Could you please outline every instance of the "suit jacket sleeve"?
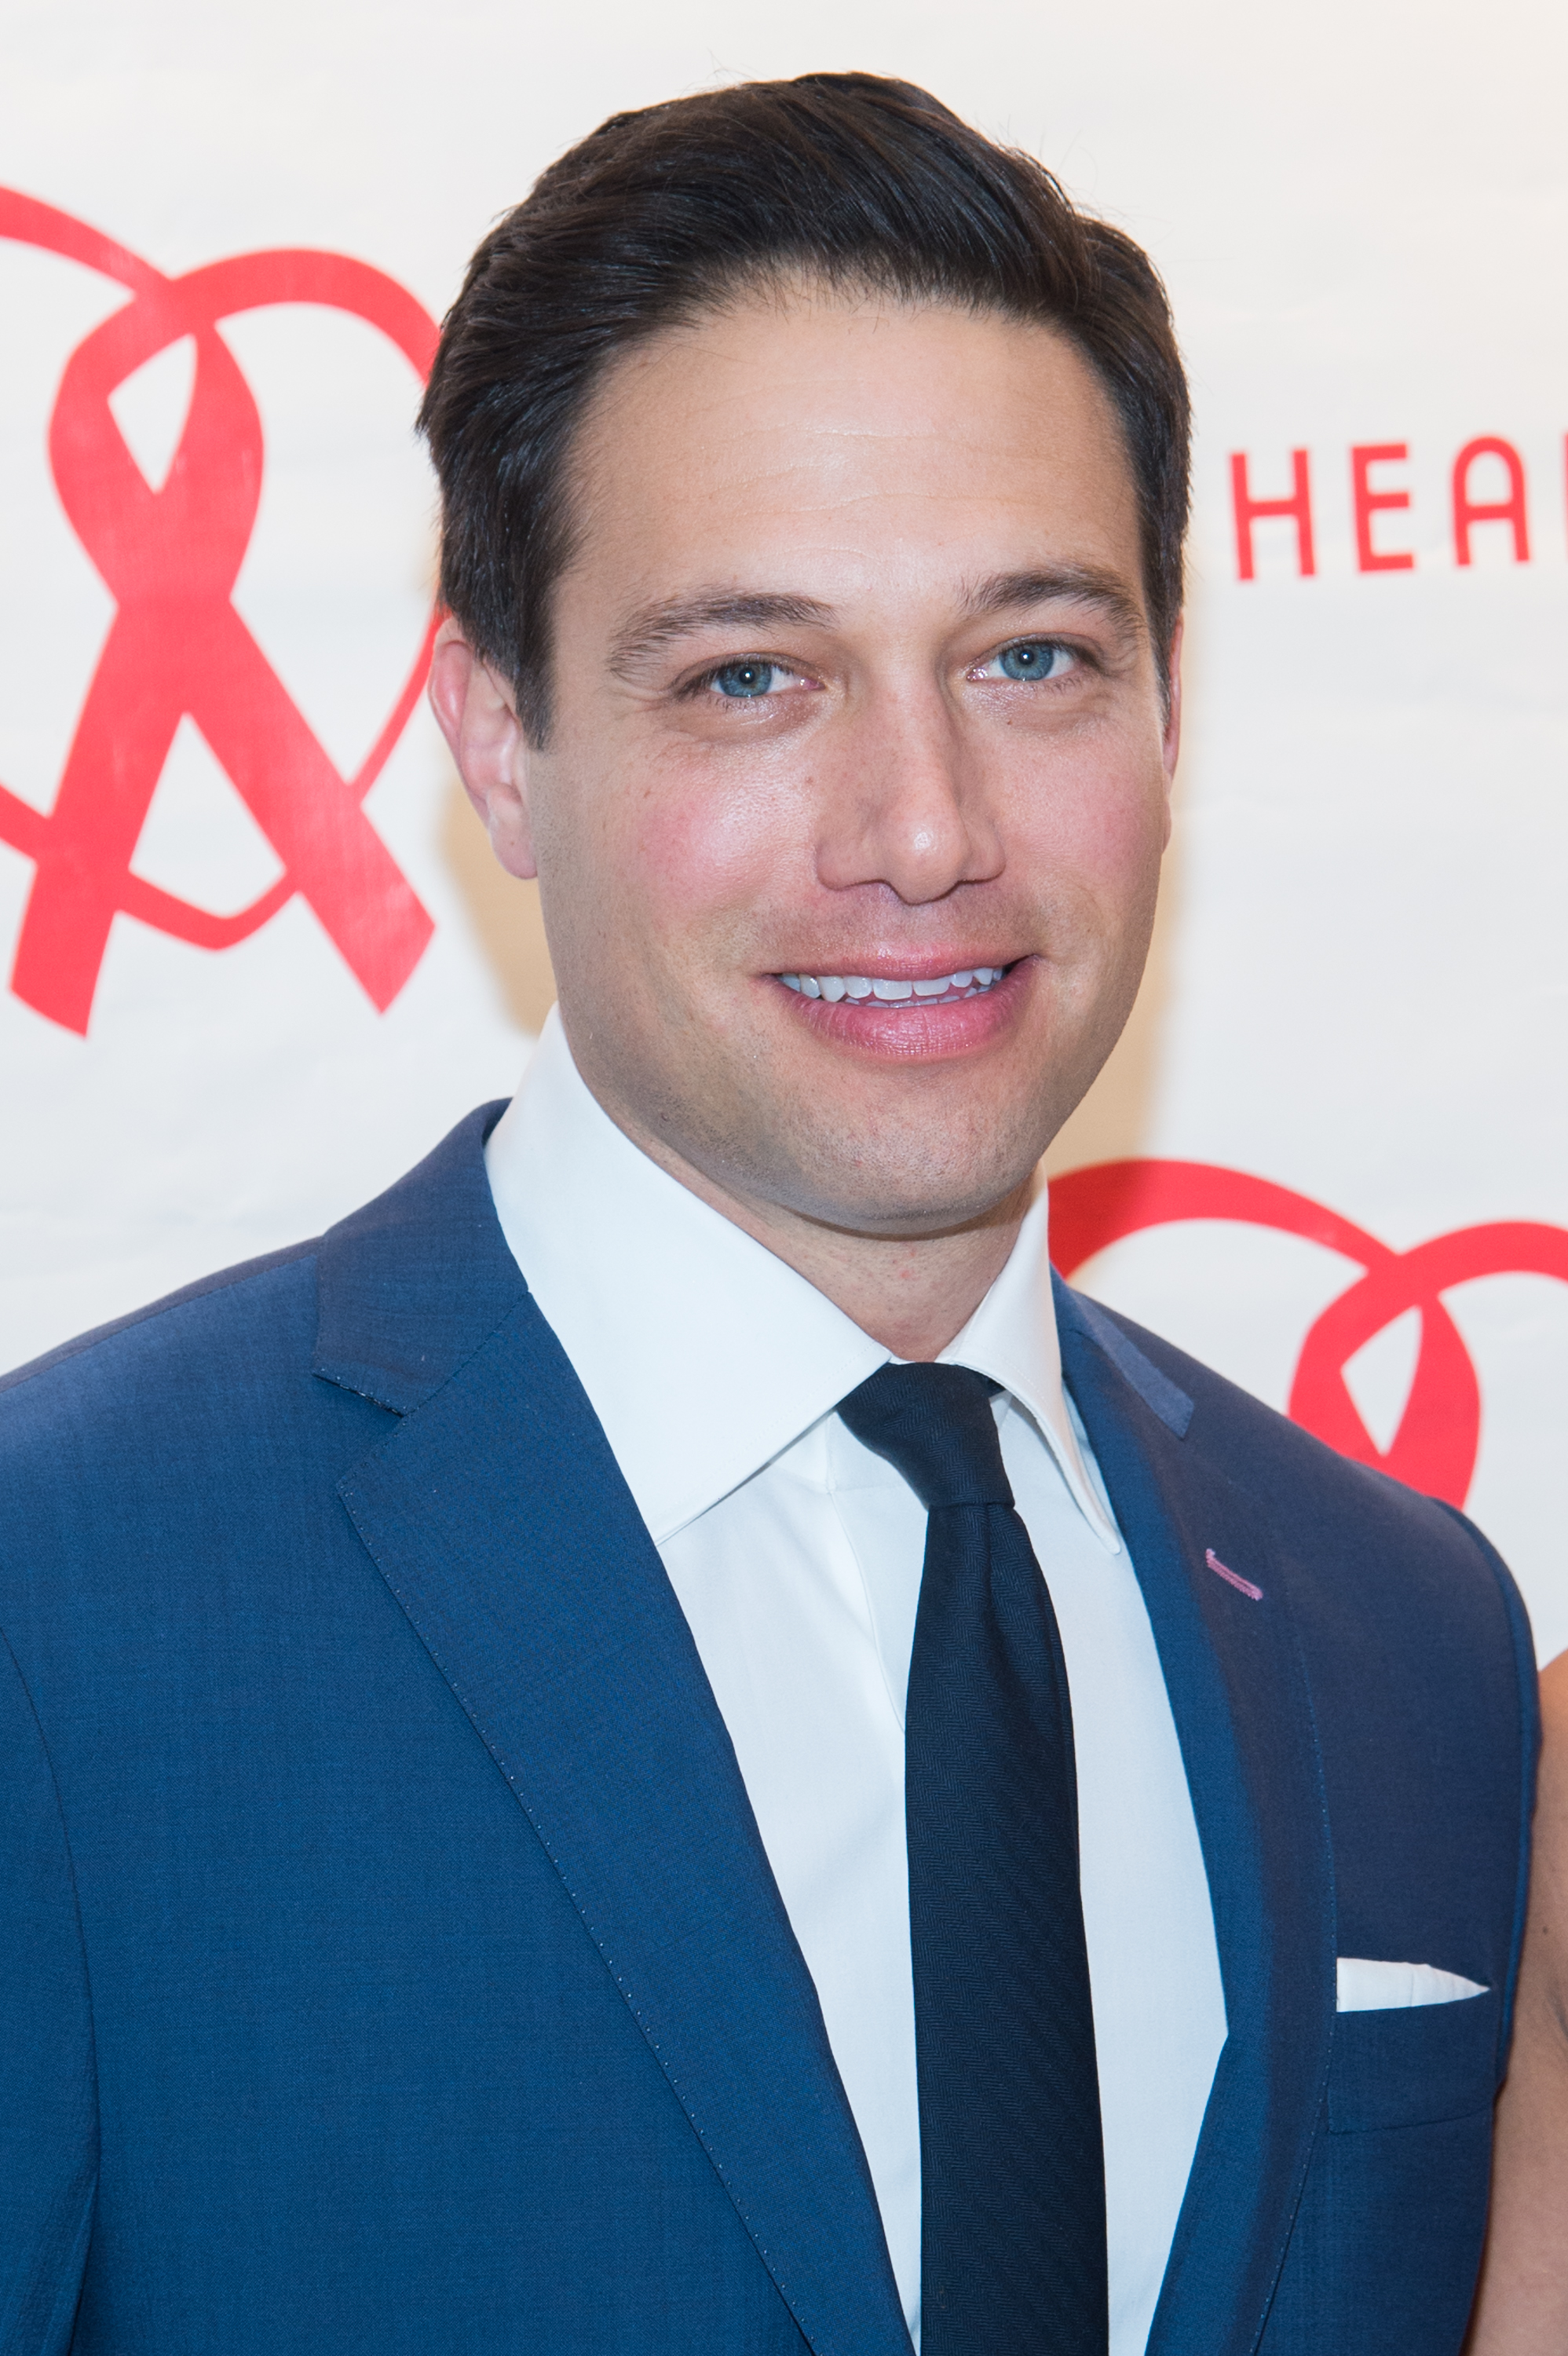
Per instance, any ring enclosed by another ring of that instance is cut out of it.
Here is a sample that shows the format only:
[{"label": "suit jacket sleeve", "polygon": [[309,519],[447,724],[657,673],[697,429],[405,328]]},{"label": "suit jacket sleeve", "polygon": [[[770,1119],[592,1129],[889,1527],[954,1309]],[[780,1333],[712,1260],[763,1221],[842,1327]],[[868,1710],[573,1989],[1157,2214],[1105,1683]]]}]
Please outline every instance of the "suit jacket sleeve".
[{"label": "suit jacket sleeve", "polygon": [[0,2350],[4,2356],[54,2356],[70,2342],[91,2225],[97,2160],[97,2111],[92,2033],[85,1960],[66,1830],[43,1734],[13,1654],[0,1634]]}]

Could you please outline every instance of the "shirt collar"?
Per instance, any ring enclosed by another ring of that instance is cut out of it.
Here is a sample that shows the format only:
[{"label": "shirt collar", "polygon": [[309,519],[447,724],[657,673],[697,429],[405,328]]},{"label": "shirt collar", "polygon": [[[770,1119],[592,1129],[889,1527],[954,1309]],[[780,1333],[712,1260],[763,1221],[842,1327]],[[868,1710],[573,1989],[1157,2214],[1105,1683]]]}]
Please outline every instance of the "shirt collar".
[{"label": "shirt collar", "polygon": [[[661,1544],[772,1461],[891,1355],[782,1260],[652,1162],[609,1118],[577,1073],[556,1009],[551,1010],[520,1088],[485,1145],[486,1172],[506,1241],[589,1397],[650,1534]],[[1002,1274],[942,1359],[972,1366],[1002,1385],[1032,1416],[1082,1510],[1107,1546],[1117,1542],[1086,1472],[1064,1399],[1047,1249],[1047,1200],[1042,1187]]]},{"label": "shirt collar", "polygon": [[963,1329],[939,1355],[941,1362],[971,1367],[997,1382],[1035,1421],[1076,1504],[1107,1550],[1119,1551],[1120,1542],[1107,1505],[1090,1469],[1086,1437],[1081,1435],[1064,1389],[1049,1251],[1049,1195],[1044,1175],[1006,1265]]}]

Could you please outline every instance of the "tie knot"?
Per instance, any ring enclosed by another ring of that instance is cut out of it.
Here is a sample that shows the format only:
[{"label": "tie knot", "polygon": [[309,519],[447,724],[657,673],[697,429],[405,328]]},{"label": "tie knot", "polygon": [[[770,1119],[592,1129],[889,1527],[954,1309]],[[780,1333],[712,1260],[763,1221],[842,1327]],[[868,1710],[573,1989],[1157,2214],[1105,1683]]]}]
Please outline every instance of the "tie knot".
[{"label": "tie knot", "polygon": [[1002,1462],[998,1433],[990,1401],[1000,1387],[970,1368],[919,1362],[884,1366],[839,1403],[837,1412],[848,1429],[865,1446],[892,1463],[918,1495],[928,1513],[955,1506],[1013,1505],[1014,1498]]}]

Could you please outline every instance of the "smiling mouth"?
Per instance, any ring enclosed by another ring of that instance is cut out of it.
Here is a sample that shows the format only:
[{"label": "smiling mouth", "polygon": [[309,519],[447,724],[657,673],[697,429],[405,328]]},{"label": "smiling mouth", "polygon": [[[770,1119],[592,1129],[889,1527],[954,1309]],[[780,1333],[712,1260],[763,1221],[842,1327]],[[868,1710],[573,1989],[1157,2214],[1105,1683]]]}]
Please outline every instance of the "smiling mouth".
[{"label": "smiling mouth", "polygon": [[835,1003],[844,1000],[891,1007],[905,1006],[924,1008],[984,997],[1012,969],[1008,966],[992,965],[958,969],[947,975],[921,980],[874,979],[855,975],[783,973],[776,978],[787,988],[805,997]]}]

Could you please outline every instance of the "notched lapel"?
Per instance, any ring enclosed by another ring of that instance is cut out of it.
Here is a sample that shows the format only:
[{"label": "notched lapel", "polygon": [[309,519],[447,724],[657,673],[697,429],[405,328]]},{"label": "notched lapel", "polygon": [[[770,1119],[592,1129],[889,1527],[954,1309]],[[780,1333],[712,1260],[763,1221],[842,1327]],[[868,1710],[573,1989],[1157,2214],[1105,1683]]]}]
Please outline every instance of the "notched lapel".
[{"label": "notched lapel", "polygon": [[[582,1389],[530,1296],[523,1295],[452,1374],[339,1486],[362,1538],[520,1801],[805,2338],[818,2356],[912,2356],[869,2171],[827,2039],[817,1998],[765,1858],[732,1748],[677,1599]],[[404,1365],[425,1364],[403,1344]]]},{"label": "notched lapel", "polygon": [[1148,2356],[1252,2356],[1262,2332],[1302,2188],[1321,2107],[1333,2022],[1335,1941],[1332,1870],[1321,1770],[1305,1674],[1264,1515],[1258,1503],[1202,1453],[1201,1432],[1131,1377],[1063,1287],[1058,1297],[1064,1373],[1088,1432],[1147,1604],[1187,1771],[1214,1908],[1228,2029],[1148,2342]]}]

